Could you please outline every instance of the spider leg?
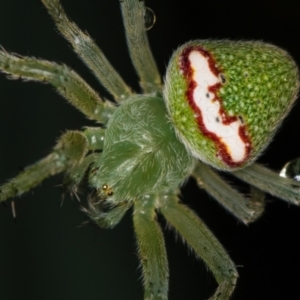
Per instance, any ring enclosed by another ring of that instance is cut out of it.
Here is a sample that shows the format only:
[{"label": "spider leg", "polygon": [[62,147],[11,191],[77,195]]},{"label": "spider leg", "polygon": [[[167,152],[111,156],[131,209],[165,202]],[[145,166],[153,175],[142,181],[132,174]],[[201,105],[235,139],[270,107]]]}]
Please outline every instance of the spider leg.
[{"label": "spider leg", "polygon": [[251,191],[252,192],[250,200],[244,197],[244,196],[233,188],[221,177],[214,171],[209,167],[201,162],[198,162],[193,172],[193,176],[196,180],[200,188],[203,188],[220,203],[220,204],[237,218],[244,223],[247,224],[256,220],[262,213],[264,209],[264,193],[261,191],[253,187]]},{"label": "spider leg", "polygon": [[292,179],[280,177],[279,174],[273,171],[258,164],[255,163],[245,168],[237,171],[232,172],[233,175],[242,180],[258,188],[259,189],[293,204],[298,205],[300,204],[300,183]]},{"label": "spider leg", "polygon": [[78,186],[81,182],[86,174],[91,165],[96,161],[99,160],[100,154],[103,148],[105,132],[105,129],[100,127],[86,127],[82,133],[87,140],[88,144],[88,149],[89,153],[84,158],[81,163],[77,163],[71,166],[66,172],[63,182],[63,186],[69,190],[73,194],[77,197],[77,190]]},{"label": "spider leg", "polygon": [[80,131],[69,131],[62,135],[51,153],[46,157],[34,164],[28,167],[18,175],[5,184],[0,187],[0,202],[12,197],[19,196],[33,188],[49,177],[71,168],[71,170],[83,163],[88,152],[88,140]]},{"label": "spider leg", "polygon": [[84,158],[80,164],[76,164],[70,167],[70,169],[66,170],[66,174],[63,181],[63,186],[73,194],[75,194],[76,197],[77,195],[77,190],[78,186],[83,179],[91,165],[99,158],[100,154],[98,153],[93,153],[88,155]]},{"label": "spider leg", "polygon": [[98,151],[103,149],[105,132],[105,129],[100,127],[85,127],[83,134],[84,134],[88,141],[89,146],[89,150],[91,150]]},{"label": "spider leg", "polygon": [[[86,138],[87,138],[89,151],[95,151],[85,157],[81,163],[75,164],[68,170],[64,179],[63,184],[65,186],[72,192],[76,194],[77,188],[90,167],[97,161],[99,161],[101,153],[98,152],[103,150],[105,131],[105,129],[96,127],[86,127],[83,133]],[[132,205],[132,201],[121,201],[115,205],[107,204],[106,199],[102,199],[98,196],[96,197],[90,197],[88,201],[88,207],[82,209],[96,224],[102,228],[112,228],[117,225],[126,212]],[[93,172],[92,168],[90,172]]]},{"label": "spider leg", "polygon": [[62,6],[59,0],[42,0],[43,3],[56,24],[57,28],[61,33],[73,46],[74,50],[87,66],[89,67],[96,77],[102,84],[114,97],[117,102],[128,97],[132,94],[130,89],[109,62],[102,52],[88,34],[81,31],[76,24],[70,21],[66,15]]},{"label": "spider leg", "polygon": [[164,197],[160,202],[160,211],[169,223],[169,224],[173,226],[183,239],[194,251],[198,257],[202,258],[208,267],[212,272],[216,280],[219,285],[214,295],[209,300],[228,300],[234,289],[238,275],[234,264],[222,246],[206,226],[193,211],[186,206],[180,203],[178,197],[174,195],[165,195]]},{"label": "spider leg", "polygon": [[137,72],[141,82],[140,83],[143,90],[146,93],[161,92],[161,79],[147,39],[146,31],[144,23],[145,21],[145,10],[144,1],[132,0],[124,0],[120,1],[128,46],[132,62]]},{"label": "spider leg", "polygon": [[135,232],[137,240],[139,257],[140,259],[143,275],[144,291],[144,300],[164,300],[168,299],[168,282],[169,274],[166,250],[164,239],[161,228],[156,220],[155,203],[155,196],[151,195],[146,195],[141,199],[137,199],[134,203],[134,208],[133,219]]},{"label": "spider leg", "polygon": [[27,80],[31,80],[49,83],[55,87],[60,94],[61,94],[72,104],[89,118],[103,123],[107,122],[115,107],[112,103],[102,101],[98,94],[75,72],[66,66],[43,60],[27,57],[19,57],[0,50],[0,70],[5,73],[12,75],[12,78],[21,78]]}]

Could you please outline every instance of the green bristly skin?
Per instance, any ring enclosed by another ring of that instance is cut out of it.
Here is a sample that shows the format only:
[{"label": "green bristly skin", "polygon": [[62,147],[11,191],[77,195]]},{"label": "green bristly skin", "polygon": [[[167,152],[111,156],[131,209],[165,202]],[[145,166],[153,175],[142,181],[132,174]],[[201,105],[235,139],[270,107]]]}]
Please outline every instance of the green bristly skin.
[{"label": "green bristly skin", "polygon": [[[148,43],[144,21],[146,7],[143,1],[133,0],[120,1],[129,52],[134,67],[140,79],[140,93],[133,92],[116,71],[93,40],[68,19],[59,0],[41,0],[60,32],[71,44],[78,55],[112,96],[114,101],[105,101],[77,74],[67,66],[39,59],[19,56],[0,50],[0,71],[13,77],[50,84],[75,107],[87,117],[97,123],[97,127],[87,127],[80,131],[68,131],[61,136],[50,154],[27,168],[18,175],[0,187],[0,202],[19,196],[35,187],[49,177],[61,173],[65,174],[63,185],[75,195],[80,184],[86,179],[92,194],[82,209],[90,219],[102,228],[113,228],[131,207],[144,288],[144,300],[168,300],[169,272],[164,236],[157,217],[160,213],[197,257],[202,259],[215,278],[218,288],[209,300],[229,300],[234,290],[238,275],[235,265],[221,244],[200,218],[179,199],[180,187],[190,176],[238,220],[244,224],[249,224],[262,215],[264,208],[264,194],[268,193],[296,205],[300,205],[300,183],[288,178],[279,177],[277,173],[253,162],[268,144],[282,120],[291,108],[296,96],[299,84],[297,67],[288,54],[277,47],[259,42],[205,41],[196,41],[185,44],[176,51],[170,61],[164,87]],[[200,133],[194,114],[186,100],[187,82],[179,68],[178,61],[181,52],[192,45],[204,47],[215,60],[225,79],[217,93],[227,113],[242,117],[251,141],[252,155],[236,170],[225,165],[216,158],[216,144]],[[233,175],[249,184],[251,188],[251,196],[247,197],[231,186],[214,168],[230,171]]]},{"label": "green bristly skin", "polygon": [[297,65],[288,53],[276,46],[256,41],[235,41],[223,40],[217,41],[209,40],[200,40],[187,43],[182,46],[173,54],[168,67],[164,94],[169,112],[173,123],[180,138],[191,152],[205,162],[216,168],[229,171],[234,168],[228,166],[216,156],[217,151],[216,144],[199,130],[193,111],[188,104],[186,94],[188,82],[180,70],[179,63],[181,52],[188,47],[195,47],[200,46],[211,54],[225,81],[218,92],[218,96],[222,101],[223,107],[229,116],[241,116],[248,132],[252,145],[251,156],[238,168],[245,167],[257,159],[270,142],[284,118],[290,110],[297,96],[299,85],[299,77]]},{"label": "green bristly skin", "polygon": [[112,203],[127,200],[133,201],[136,198],[148,194],[152,194],[154,190],[156,194],[167,193],[175,189],[180,185],[182,181],[192,170],[194,166],[194,160],[188,153],[184,146],[175,135],[174,128],[169,121],[167,117],[167,112],[162,98],[156,98],[149,96],[137,96],[134,98],[128,99],[114,114],[107,125],[103,153],[100,160],[94,164],[91,172],[90,181],[93,187],[101,192],[102,187],[105,183],[112,189],[113,195],[107,199]]}]

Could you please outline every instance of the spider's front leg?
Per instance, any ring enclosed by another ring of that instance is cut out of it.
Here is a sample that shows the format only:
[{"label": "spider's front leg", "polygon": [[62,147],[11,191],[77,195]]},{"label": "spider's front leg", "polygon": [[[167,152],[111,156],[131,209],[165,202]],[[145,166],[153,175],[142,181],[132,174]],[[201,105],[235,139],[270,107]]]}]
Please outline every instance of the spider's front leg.
[{"label": "spider's front leg", "polygon": [[234,264],[223,247],[206,226],[194,212],[185,205],[180,203],[178,197],[175,195],[165,195],[159,202],[159,207],[160,211],[166,219],[175,229],[186,242],[188,246],[192,248],[196,255],[201,258],[212,272],[216,280],[219,285],[214,295],[209,300],[225,300],[229,299],[234,290],[238,276],[238,273]]},{"label": "spider's front leg", "polygon": [[168,299],[168,283],[169,273],[165,245],[162,233],[159,225],[156,219],[156,208],[160,211],[169,223],[178,233],[199,258],[202,258],[212,272],[219,285],[217,290],[210,300],[225,300],[229,299],[234,290],[238,275],[237,271],[234,264],[222,246],[196,214],[186,206],[180,203],[176,195],[147,195],[135,200],[134,209],[134,226],[137,239],[139,255],[142,268],[145,293],[144,300],[164,300]]},{"label": "spider's front leg", "polygon": [[168,286],[169,272],[165,244],[162,231],[156,219],[157,218],[155,210],[156,195],[145,195],[145,196],[135,200],[133,220],[137,240],[139,256],[142,268],[144,288],[144,300],[168,300]]},{"label": "spider's front leg", "polygon": [[[49,177],[62,172],[67,171],[65,183],[69,188],[79,184],[91,163],[97,159],[98,154],[93,154],[87,155],[89,149],[94,147],[89,147],[89,139],[91,136],[91,129],[87,129],[86,132],[82,133],[78,131],[69,131],[62,135],[54,149],[47,157],[28,167],[18,175],[7,183],[0,187],[0,202],[4,201],[15,196],[19,196],[35,187]],[[101,130],[96,135],[100,141],[101,139]]]},{"label": "spider's front leg", "polygon": [[[0,198],[2,202],[7,199],[23,193],[34,187],[50,176],[69,170],[66,177],[65,184],[69,186],[76,186],[80,181],[96,154],[85,157],[89,150],[102,149],[104,134],[104,130],[100,128],[93,129],[88,127],[83,133],[79,132],[69,132],[63,135],[50,155],[33,165],[27,168],[15,178],[6,184],[2,186]],[[50,83],[72,104],[91,119],[101,122],[105,124],[116,107],[109,102],[103,102],[96,92],[82,79],[72,70],[65,66],[50,62],[27,57],[19,57],[0,50],[0,70],[14,77]]]}]

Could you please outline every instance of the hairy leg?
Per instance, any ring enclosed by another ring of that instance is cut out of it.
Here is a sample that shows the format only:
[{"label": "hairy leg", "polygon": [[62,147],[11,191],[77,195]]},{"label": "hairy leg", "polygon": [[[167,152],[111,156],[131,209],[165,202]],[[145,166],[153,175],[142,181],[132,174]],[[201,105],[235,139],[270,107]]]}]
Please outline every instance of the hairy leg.
[{"label": "hairy leg", "polygon": [[92,71],[96,77],[109,92],[113,95],[115,100],[118,101],[126,98],[131,95],[130,89],[112,66],[99,48],[87,33],[82,32],[75,23],[70,21],[66,15],[62,6],[59,0],[42,0],[49,13],[55,22],[58,29],[61,33],[73,46],[74,50],[83,61]]},{"label": "hairy leg", "polygon": [[258,188],[259,189],[293,204],[298,205],[300,204],[300,183],[292,179],[280,177],[279,174],[273,171],[258,164],[255,163],[247,167],[238,171],[231,172],[233,175],[242,180]]},{"label": "hairy leg", "polygon": [[187,244],[187,245],[193,249],[196,255],[204,261],[213,274],[216,280],[219,285],[216,292],[209,300],[228,300],[234,290],[238,274],[234,264],[226,252],[223,247],[206,226],[193,211],[186,206],[180,203],[178,197],[174,195],[165,195],[163,199],[160,200],[160,211],[166,219],[175,229]]},{"label": "hairy leg", "polygon": [[4,201],[15,196],[19,196],[33,188],[49,177],[81,164],[88,150],[88,142],[85,136],[80,132],[74,131],[70,131],[61,136],[61,137],[51,153],[47,157],[28,167],[18,175],[5,184],[0,187],[0,202]]},{"label": "hairy leg", "polygon": [[193,172],[193,176],[196,180],[200,188],[203,188],[211,195],[226,209],[231,213],[238,219],[244,223],[247,224],[254,221],[261,216],[264,209],[264,193],[261,191],[251,186],[251,197],[248,199],[241,194],[233,188],[214,171],[209,167],[201,162],[198,162]]},{"label": "hairy leg", "polygon": [[119,2],[121,2],[121,6],[125,29],[126,37],[131,59],[140,79],[140,83],[142,88],[145,93],[161,92],[161,79],[149,45],[144,22],[145,22],[145,10],[144,1],[132,0],[124,0]]},{"label": "hairy leg", "polygon": [[115,108],[115,106],[109,102],[104,102],[94,90],[75,72],[66,66],[43,60],[27,57],[20,57],[8,53],[3,50],[0,50],[0,69],[1,71],[10,75],[14,78],[18,78],[49,83],[56,88],[58,92],[62,95],[73,105],[89,118],[103,123],[107,122]]},{"label": "hairy leg", "polygon": [[142,268],[144,287],[145,291],[144,296],[144,300],[168,300],[168,284],[169,272],[164,238],[160,227],[156,219],[155,204],[155,195],[147,195],[142,198],[135,200],[134,205],[133,221],[137,240],[139,256]]}]

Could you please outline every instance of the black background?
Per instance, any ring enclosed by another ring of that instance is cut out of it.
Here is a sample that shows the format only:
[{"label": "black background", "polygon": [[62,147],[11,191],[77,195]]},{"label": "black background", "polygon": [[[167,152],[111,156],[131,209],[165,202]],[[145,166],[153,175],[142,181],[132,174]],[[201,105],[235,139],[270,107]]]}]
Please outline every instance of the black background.
[{"label": "black background", "polygon": [[[37,188],[16,201],[17,223],[13,221],[9,202],[0,207],[0,299],[83,299],[87,300],[100,299],[142,299],[142,290],[130,212],[114,230],[104,230],[91,226],[79,227],[87,218],[80,212],[77,200],[67,198],[60,208],[62,190],[58,186],[62,179],[58,176],[47,181]],[[299,260],[300,246],[300,209],[269,196],[265,214],[259,221],[247,227],[239,223],[202,191],[198,190],[193,181],[189,181],[183,189],[184,201],[196,211],[219,239],[239,268],[240,278],[233,299],[239,300],[280,299],[297,299],[299,294],[300,264]],[[273,43],[289,51],[300,65],[300,35],[299,6],[297,0],[273,1],[228,1],[170,1],[148,0],[146,4],[156,12],[157,22],[149,32],[149,39],[160,70],[163,74],[173,50],[188,40],[212,38],[250,39],[261,40]],[[0,80],[0,178],[2,182],[18,173],[19,169],[46,155],[60,134],[68,129],[80,129],[83,125],[93,125],[54,92],[49,86],[31,82],[8,81],[2,74]],[[66,63],[77,71],[100,93],[108,96],[58,33],[39,1],[9,0],[0,0],[0,44],[8,51]],[[137,79],[127,54],[118,0],[64,0],[63,4],[69,16],[95,39],[110,60],[129,84],[138,90]],[[175,240],[173,233],[165,231],[170,265],[170,300],[181,299],[208,299],[216,287],[213,277],[208,273],[203,263],[194,258],[180,242]],[[300,119],[299,105],[296,105],[271,144],[259,161],[275,170],[280,170],[284,163],[300,155],[299,134]]]}]

